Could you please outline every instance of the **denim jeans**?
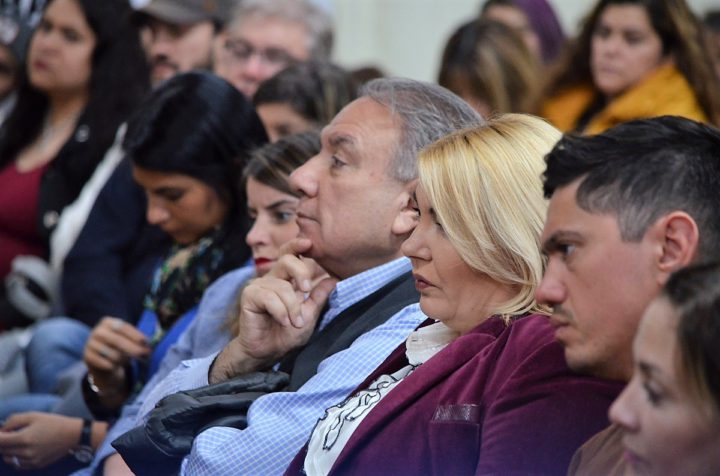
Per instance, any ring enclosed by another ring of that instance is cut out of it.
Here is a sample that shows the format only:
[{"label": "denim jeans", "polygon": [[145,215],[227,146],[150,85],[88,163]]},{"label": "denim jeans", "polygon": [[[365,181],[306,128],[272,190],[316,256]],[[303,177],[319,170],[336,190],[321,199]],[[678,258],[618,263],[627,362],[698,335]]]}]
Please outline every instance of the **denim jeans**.
[{"label": "denim jeans", "polygon": [[69,318],[59,317],[46,320],[37,325],[32,338],[25,351],[25,362],[29,388],[31,393],[0,398],[0,422],[15,413],[30,411],[52,412],[54,407],[63,399],[57,394],[59,378],[63,372],[69,369],[82,360],[84,346],[89,336],[91,329],[84,324]]}]

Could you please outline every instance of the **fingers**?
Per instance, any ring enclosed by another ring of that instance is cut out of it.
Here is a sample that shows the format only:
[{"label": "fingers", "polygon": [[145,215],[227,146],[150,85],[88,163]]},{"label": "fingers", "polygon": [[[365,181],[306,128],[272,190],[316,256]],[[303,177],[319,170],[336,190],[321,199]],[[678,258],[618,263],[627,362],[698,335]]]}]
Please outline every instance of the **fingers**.
[{"label": "fingers", "polygon": [[27,443],[24,433],[20,431],[32,422],[32,413],[18,413],[10,416],[4,423],[0,430],[0,454],[5,456],[12,455],[18,455],[25,447]]},{"label": "fingers", "polygon": [[133,326],[113,317],[106,317],[94,328],[86,344],[84,358],[88,366],[99,370],[110,371],[125,364],[131,358],[141,358],[149,355],[151,350],[147,343],[146,336]]},{"label": "fingers", "polygon": [[[147,338],[143,333],[133,326],[117,318],[111,317],[105,317],[97,327],[100,336],[104,336],[109,343],[116,343],[116,347],[134,357],[140,357],[145,355],[148,351]],[[124,345],[127,349],[123,348]]]},{"label": "fingers", "polygon": [[295,238],[284,244],[280,247],[279,252],[279,256],[288,255],[286,254],[298,256],[308,252],[312,246],[312,242],[306,238]]},{"label": "fingers", "polygon": [[301,306],[301,310],[302,322],[292,321],[294,327],[301,328],[305,322],[314,322],[319,316],[330,295],[337,283],[337,279],[327,277],[318,282],[312,290]]},{"label": "fingers", "polygon": [[30,424],[34,419],[33,415],[36,413],[32,412],[25,412],[23,413],[17,413],[12,415],[6,419],[1,429],[0,430],[9,432],[16,431]]},{"label": "fingers", "polygon": [[311,282],[314,270],[308,263],[298,256],[288,254],[281,256],[269,272],[266,277],[279,279],[294,283],[298,290],[305,292],[311,291]]},{"label": "fingers", "polygon": [[281,325],[286,326],[290,325],[290,316],[296,316],[300,314],[301,298],[290,283],[283,280],[272,278],[262,278],[255,281],[244,289],[241,304],[241,311],[251,318],[256,315],[267,315]]}]

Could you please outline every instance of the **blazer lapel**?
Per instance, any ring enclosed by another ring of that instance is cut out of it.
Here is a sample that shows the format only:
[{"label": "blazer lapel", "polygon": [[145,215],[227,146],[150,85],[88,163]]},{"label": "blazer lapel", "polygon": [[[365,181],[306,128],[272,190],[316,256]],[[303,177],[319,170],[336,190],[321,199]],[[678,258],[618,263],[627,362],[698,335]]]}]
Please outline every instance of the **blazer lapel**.
[{"label": "blazer lapel", "polygon": [[[464,365],[478,354],[482,348],[495,341],[494,329],[487,329],[491,332],[480,332],[482,336],[476,334],[483,329],[476,328],[475,335],[461,336],[432,358],[418,368],[400,383],[372,409],[353,434],[336,461],[333,467],[333,471],[341,465],[348,455],[352,456],[370,440],[374,438],[378,430],[389,424],[395,417],[408,409],[424,394],[436,386],[447,380],[456,370]],[[461,341],[467,338],[473,339],[473,345],[462,345]]]}]

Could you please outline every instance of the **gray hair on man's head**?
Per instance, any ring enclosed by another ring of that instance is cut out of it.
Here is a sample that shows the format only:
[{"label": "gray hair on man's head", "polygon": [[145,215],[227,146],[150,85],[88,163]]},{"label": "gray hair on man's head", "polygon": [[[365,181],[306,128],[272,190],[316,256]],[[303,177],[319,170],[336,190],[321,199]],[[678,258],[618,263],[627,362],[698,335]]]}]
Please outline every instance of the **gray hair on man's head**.
[{"label": "gray hair on man's head", "polygon": [[247,18],[254,17],[266,18],[271,17],[278,18],[303,25],[309,34],[309,47],[310,59],[326,61],[330,59],[333,42],[333,20],[327,12],[309,0],[242,0],[234,13],[232,22],[235,26]]},{"label": "gray hair on man's head", "polygon": [[420,150],[448,134],[457,130],[484,124],[483,118],[461,98],[441,86],[404,78],[381,78],[369,82],[361,88],[361,96],[370,98],[386,107],[402,120],[401,138],[391,164],[390,176],[405,183],[418,177],[417,156]]}]

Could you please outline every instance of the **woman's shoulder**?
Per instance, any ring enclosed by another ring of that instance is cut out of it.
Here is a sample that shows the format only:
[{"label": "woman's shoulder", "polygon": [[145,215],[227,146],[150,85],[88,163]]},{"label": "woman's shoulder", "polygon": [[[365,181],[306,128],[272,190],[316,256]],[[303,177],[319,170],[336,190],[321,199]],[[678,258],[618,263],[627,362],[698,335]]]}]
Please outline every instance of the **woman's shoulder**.
[{"label": "woman's shoulder", "polygon": [[578,85],[561,90],[556,94],[545,99],[541,108],[541,116],[549,121],[562,131],[566,132],[574,129],[579,118],[595,99],[596,93],[592,86],[588,85]]},{"label": "woman's shoulder", "polygon": [[693,89],[683,74],[672,64],[666,64],[658,69],[636,86],[614,100],[596,117],[588,127],[587,133],[599,133],[620,123],[636,119],[666,115],[675,115],[700,121],[707,122],[708,118],[704,112]]},{"label": "woman's shoulder", "polygon": [[565,368],[564,357],[562,347],[554,338],[554,331],[547,316],[536,314],[528,314],[508,320],[498,316],[493,316],[466,334],[457,338],[451,345],[453,355],[464,356],[468,364],[480,366],[491,362],[496,372],[505,372],[505,369],[518,369],[530,362],[530,367],[536,367],[540,364],[552,368]]},{"label": "woman's shoulder", "polygon": [[554,341],[554,332],[548,316],[536,313],[532,313],[508,318],[498,316],[494,316],[486,320],[468,333],[469,336],[491,335],[496,339],[506,341],[513,341],[522,340],[530,342],[536,342],[541,345],[549,342]]}]

